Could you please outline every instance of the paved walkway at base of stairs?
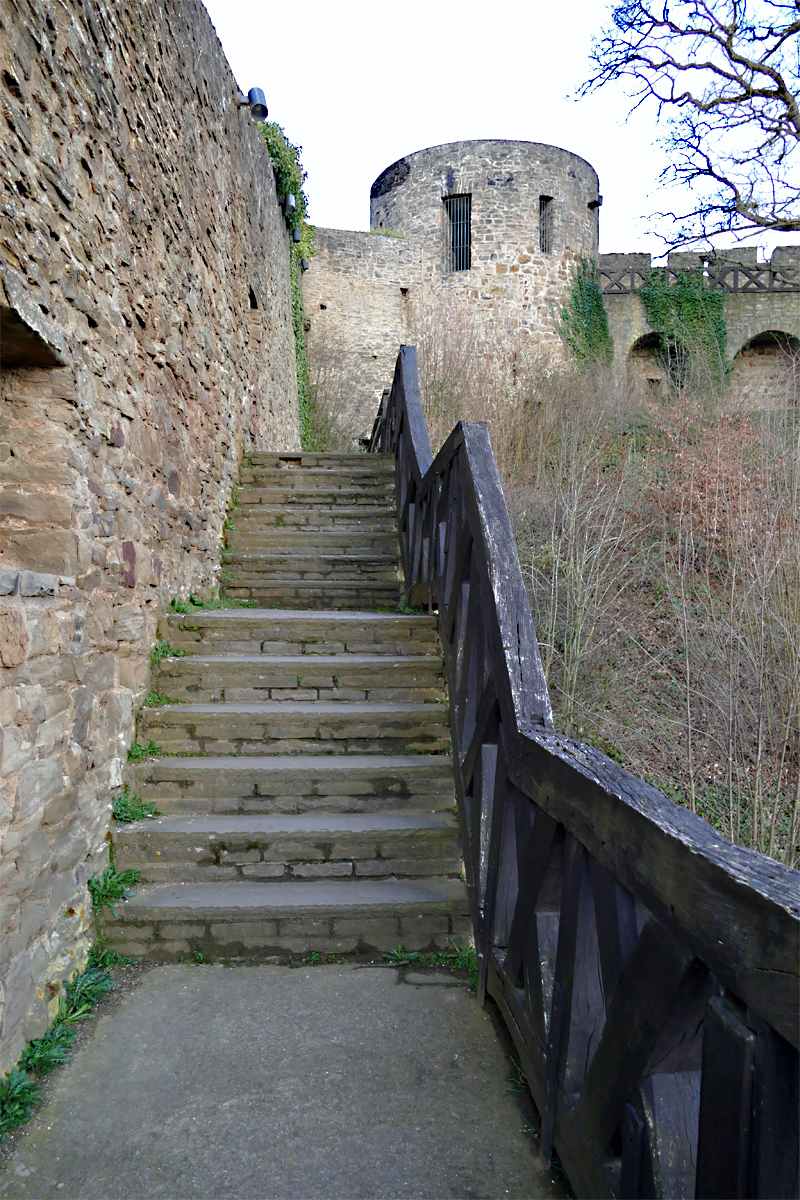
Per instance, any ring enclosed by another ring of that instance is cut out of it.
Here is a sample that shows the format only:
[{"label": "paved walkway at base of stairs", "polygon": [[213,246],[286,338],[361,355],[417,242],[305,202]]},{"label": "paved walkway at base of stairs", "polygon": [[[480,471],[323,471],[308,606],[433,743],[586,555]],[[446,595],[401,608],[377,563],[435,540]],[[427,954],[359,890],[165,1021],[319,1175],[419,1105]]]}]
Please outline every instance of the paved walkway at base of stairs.
[{"label": "paved walkway at base of stairs", "polygon": [[508,1058],[490,1018],[464,986],[454,986],[452,976],[400,969],[343,965],[242,967],[172,965],[156,967],[98,1023],[89,1041],[58,1074],[50,1098],[18,1141],[0,1180],[0,1196],[68,1200],[229,1198],[233,1200],[367,1198],[563,1197],[568,1194],[563,1178],[539,1166],[535,1143],[524,1134],[519,1100],[507,1091]]}]

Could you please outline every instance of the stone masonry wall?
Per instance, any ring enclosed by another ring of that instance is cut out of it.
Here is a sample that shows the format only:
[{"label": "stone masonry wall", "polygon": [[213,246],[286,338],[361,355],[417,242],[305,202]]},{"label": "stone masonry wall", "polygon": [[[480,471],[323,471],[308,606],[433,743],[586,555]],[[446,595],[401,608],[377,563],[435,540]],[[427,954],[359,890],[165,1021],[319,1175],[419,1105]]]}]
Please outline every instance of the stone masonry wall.
[{"label": "stone masonry wall", "polygon": [[335,395],[352,396],[359,409],[361,432],[369,433],[383,388],[390,385],[400,344],[415,340],[416,318],[422,294],[420,243],[418,238],[397,238],[376,233],[332,230],[317,227],[314,234],[314,253],[303,281],[307,347],[313,386],[335,388]]},{"label": "stone masonry wall", "polygon": [[42,1034],[57,1004],[59,983],[84,963],[90,930],[86,881],[107,863],[106,832],[111,797],[118,788],[137,706],[149,686],[149,656],[160,608],[175,594],[208,593],[216,581],[223,524],[242,447],[294,449],[299,445],[287,236],[268,153],[247,109],[235,107],[236,84],[204,7],[196,0],[0,0],[0,191],[0,309],[2,313],[0,639],[1,780],[0,785],[0,1073],[17,1060],[26,1039]]}]

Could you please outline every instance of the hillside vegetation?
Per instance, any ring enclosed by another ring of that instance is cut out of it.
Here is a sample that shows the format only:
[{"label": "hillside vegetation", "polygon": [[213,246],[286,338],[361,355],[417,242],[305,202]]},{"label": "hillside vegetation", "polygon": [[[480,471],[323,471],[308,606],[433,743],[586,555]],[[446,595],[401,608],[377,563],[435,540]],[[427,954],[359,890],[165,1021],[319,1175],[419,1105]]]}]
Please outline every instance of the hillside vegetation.
[{"label": "hillside vegetation", "polygon": [[593,744],[712,823],[725,837],[796,864],[800,805],[800,425],[796,407],[769,413],[731,411],[720,388],[687,386],[685,371],[664,398],[640,398],[606,366],[587,371],[554,365],[513,340],[486,336],[474,319],[443,302],[429,309],[419,341],[421,389],[434,453],[458,419],[487,420],[515,531],[559,730]]}]

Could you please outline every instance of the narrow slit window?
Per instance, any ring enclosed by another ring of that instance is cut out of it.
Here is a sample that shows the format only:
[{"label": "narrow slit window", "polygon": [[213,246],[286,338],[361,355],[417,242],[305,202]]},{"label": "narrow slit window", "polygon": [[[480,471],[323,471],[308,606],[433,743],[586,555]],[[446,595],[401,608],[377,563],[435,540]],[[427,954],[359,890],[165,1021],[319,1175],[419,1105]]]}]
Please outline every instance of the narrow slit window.
[{"label": "narrow slit window", "polygon": [[471,194],[445,197],[443,201],[445,210],[446,226],[446,235],[445,272],[453,272],[471,269]]},{"label": "narrow slit window", "polygon": [[539,196],[539,238],[540,252],[549,254],[552,250],[552,202],[553,198],[549,196]]}]

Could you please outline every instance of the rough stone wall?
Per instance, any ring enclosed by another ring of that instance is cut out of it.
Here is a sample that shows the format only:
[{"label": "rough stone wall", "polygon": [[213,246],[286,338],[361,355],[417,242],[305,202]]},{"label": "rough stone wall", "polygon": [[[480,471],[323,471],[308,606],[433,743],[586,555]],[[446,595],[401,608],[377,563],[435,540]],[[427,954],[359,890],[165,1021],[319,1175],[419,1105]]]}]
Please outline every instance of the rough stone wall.
[{"label": "rough stone wall", "polygon": [[0,641],[1,782],[0,787],[0,1073],[18,1058],[26,1039],[42,1033],[57,1004],[59,982],[85,961],[88,933],[87,879],[107,864],[105,837],[111,796],[119,785],[136,707],[149,686],[149,656],[160,608],[175,594],[206,593],[215,584],[222,528],[242,447],[297,448],[299,440],[287,238],[267,150],[246,109],[235,108],[236,83],[200,0],[1,0],[0,11],[2,68],[0,134],[0,307],[2,311]]},{"label": "rough stone wall", "polygon": [[[797,366],[775,347],[747,348],[749,343],[768,331],[776,331],[800,340],[800,291],[740,290],[725,292],[726,356],[732,366],[730,385],[732,397],[746,406],[783,404],[785,395],[795,395]],[[636,294],[604,295],[610,330],[614,342],[615,364],[622,370],[627,370],[635,382],[644,388],[648,379],[663,378],[663,372],[653,351],[636,345],[652,333],[646,319],[644,305]],[[649,255],[633,254],[600,255],[600,266],[610,271],[633,267],[638,270],[650,270],[651,262]],[[774,250],[770,265],[774,271],[788,267],[800,277],[800,247],[783,246]],[[737,251],[719,252],[715,261],[720,264],[740,264],[756,269],[756,250],[744,248]],[[669,255],[669,265],[676,268],[696,268],[704,263],[702,255],[685,253]]]},{"label": "rough stone wall", "polygon": [[[587,207],[598,200],[598,176],[585,160],[559,148],[536,143],[489,140],[452,143],[419,151],[391,165],[373,184],[371,195],[371,235],[320,229],[315,236],[316,254],[304,279],[311,372],[319,371],[334,334],[338,354],[342,346],[357,365],[355,376],[364,390],[364,424],[371,424],[382,389],[390,383],[399,342],[415,338],[421,314],[432,296],[445,295],[491,326],[516,335],[534,335],[541,347],[560,357],[564,350],[557,329],[561,311],[571,292],[573,265],[578,259],[597,255],[598,209]],[[448,272],[443,196],[471,194],[471,267],[467,270]],[[550,252],[541,252],[539,236],[539,197],[550,196]],[[381,230],[405,234],[405,239],[377,238]]]},{"label": "rough stone wall", "polygon": [[314,252],[303,280],[307,348],[313,386],[335,392],[345,404],[349,395],[358,406],[361,432],[370,431],[382,390],[391,383],[399,345],[415,340],[416,316],[422,297],[420,242],[418,238],[398,238],[371,232],[355,232],[316,228],[314,235]]}]

